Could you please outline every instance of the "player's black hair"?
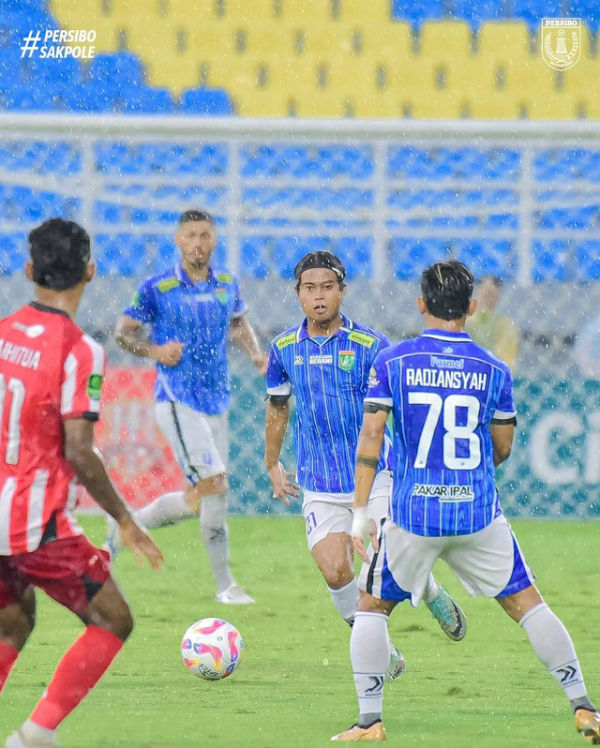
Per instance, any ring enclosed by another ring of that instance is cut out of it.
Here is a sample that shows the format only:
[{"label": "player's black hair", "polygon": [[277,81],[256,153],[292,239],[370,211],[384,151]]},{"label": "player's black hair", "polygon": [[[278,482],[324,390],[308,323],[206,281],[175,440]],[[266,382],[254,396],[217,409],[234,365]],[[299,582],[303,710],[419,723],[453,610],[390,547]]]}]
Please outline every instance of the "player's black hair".
[{"label": "player's black hair", "polygon": [[470,270],[462,263],[457,260],[448,260],[433,264],[424,270],[421,280],[421,292],[428,312],[435,317],[445,320],[459,319],[466,314],[471,300],[474,284],[474,277]]},{"label": "player's black hair", "polygon": [[189,209],[180,214],[178,223],[181,225],[188,222],[205,221],[213,225],[215,224],[215,218],[209,213],[207,211],[194,209]]},{"label": "player's black hair", "polygon": [[296,280],[296,290],[299,291],[301,277],[302,273],[307,270],[317,268],[325,268],[333,271],[337,278],[340,288],[345,287],[344,280],[346,275],[346,271],[344,265],[338,257],[329,251],[319,250],[320,251],[311,252],[305,255],[296,265],[294,269],[294,276]]},{"label": "player's black hair", "polygon": [[54,218],[46,221],[31,231],[28,236],[30,252],[33,268],[33,281],[38,285],[57,291],[61,291],[74,287],[83,280],[86,268],[90,258],[90,238],[87,232],[77,223],[59,218]]}]

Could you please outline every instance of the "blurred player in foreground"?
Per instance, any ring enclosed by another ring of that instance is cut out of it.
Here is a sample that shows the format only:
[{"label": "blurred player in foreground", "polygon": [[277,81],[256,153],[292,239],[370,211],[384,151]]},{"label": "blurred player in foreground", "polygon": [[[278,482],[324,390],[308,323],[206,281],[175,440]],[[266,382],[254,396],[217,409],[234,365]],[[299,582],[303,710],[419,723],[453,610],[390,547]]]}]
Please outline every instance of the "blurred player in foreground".
[{"label": "blurred player in foreground", "polygon": [[62,658],[51,680],[30,717],[4,744],[9,748],[55,746],[55,730],[101,678],[131,632],[133,624],[130,608],[112,579],[108,554],[89,543],[73,517],[79,479],[100,506],[117,521],[125,544],[141,561],[144,555],[156,571],[162,559],[161,551],[136,523],[112,485],[93,446],[93,424],[98,418],[105,357],[102,347],[83,333],[73,321],[85,286],[94,275],[88,234],[75,223],[53,218],[32,231],[29,236],[31,259],[26,265],[27,277],[35,283],[36,300],[0,322],[0,690],[34,627],[36,586],[77,615],[87,628]]},{"label": "blurred player in foreground", "polygon": [[[227,344],[229,337],[245,351],[259,371],[264,375],[267,356],[261,351],[254,331],[245,317],[247,307],[241,296],[237,281],[228,271],[218,270],[211,265],[211,257],[217,243],[214,218],[204,210],[188,210],[181,214],[175,240],[181,254],[180,260],[174,267],[143,282],[131,303],[120,319],[116,331],[116,341],[128,352],[157,361],[155,408],[156,419],[189,483],[185,491],[164,494],[136,513],[136,518],[147,529],[175,523],[185,518],[199,515],[202,535],[217,585],[217,602],[246,605],[255,601],[234,581],[229,565],[229,543],[227,521],[227,500],[228,482],[226,472],[228,452],[227,410],[230,402],[230,392]],[[116,529],[113,523],[109,528],[107,544],[113,555],[119,544]],[[142,326],[145,322],[151,326],[150,340],[145,336]]]},{"label": "blurred player in foreground", "polygon": [[481,278],[476,288],[477,307],[474,313],[467,320],[466,329],[473,341],[490,351],[507,363],[513,373],[516,367],[520,341],[520,332],[516,322],[506,315],[500,314],[496,310],[501,298],[502,288],[502,281],[498,276],[486,275]]},{"label": "blurred player in foreground", "polygon": [[[382,720],[384,674],[389,656],[388,617],[397,603],[406,599],[418,604],[436,559],[441,558],[448,563],[470,594],[496,598],[506,613],[523,627],[537,656],[562,688],[573,709],[577,730],[592,743],[600,744],[600,716],[589,700],[574,647],[567,629],[545,603],[533,583],[533,577],[508,522],[502,514],[493,469],[510,456],[516,420],[511,373],[506,363],[471,341],[465,330],[466,317],[474,311],[472,273],[462,264],[455,260],[437,263],[423,272],[418,306],[427,328],[419,337],[391,346],[377,356],[371,375],[356,458],[356,486],[352,535],[355,549],[364,561],[359,580],[361,597],[349,647],[359,705],[359,722],[331,739],[343,742],[375,742],[387,739]],[[384,521],[378,536],[369,516],[367,506],[390,410],[394,417],[395,476],[391,505],[391,519]],[[369,533],[372,539],[372,560],[368,557],[363,540]]]},{"label": "blurred player in foreground", "polygon": [[[287,496],[299,496],[298,487],[278,460],[289,417],[289,396],[295,394],[297,411],[295,438],[298,480],[304,491],[303,504],[308,547],[328,586],[334,605],[343,619],[353,626],[358,600],[358,589],[355,577],[351,536],[354,477],[354,461],[369,373],[376,354],[390,344],[383,335],[342,315],[340,309],[346,288],[344,267],[339,259],[328,251],[308,253],[295,267],[296,291],[306,317],[299,326],[291,328],[276,338],[271,345],[267,375],[268,406],[266,420],[266,465],[273,487],[273,495],[289,503]],[[464,637],[466,624],[461,610],[430,576],[424,600],[448,636],[456,641]],[[387,455],[379,446],[377,477],[369,498],[369,514],[377,522],[387,515],[391,478]],[[393,679],[403,668],[402,656],[394,649],[388,653],[389,668],[388,679]]]}]

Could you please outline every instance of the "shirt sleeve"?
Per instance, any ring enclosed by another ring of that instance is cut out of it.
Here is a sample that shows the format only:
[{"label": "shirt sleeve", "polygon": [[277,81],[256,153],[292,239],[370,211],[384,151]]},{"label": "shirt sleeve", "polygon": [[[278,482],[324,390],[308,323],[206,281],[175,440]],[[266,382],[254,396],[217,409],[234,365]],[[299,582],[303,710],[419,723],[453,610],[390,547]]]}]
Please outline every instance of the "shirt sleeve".
[{"label": "shirt sleeve", "polygon": [[72,347],[64,361],[61,391],[61,413],[63,420],[81,418],[95,422],[99,417],[101,388],[105,367],[105,352],[101,345],[86,335],[82,335]]},{"label": "shirt sleeve", "polygon": [[248,310],[247,303],[243,300],[237,279],[234,278],[232,286],[233,296],[233,303],[232,318],[234,319],[243,316]]},{"label": "shirt sleeve", "polygon": [[382,353],[378,353],[371,368],[368,384],[368,391],[365,400],[367,402],[384,405],[391,408],[393,405],[393,399],[389,384],[388,372],[386,359]]},{"label": "shirt sleeve", "polygon": [[124,310],[123,314],[142,323],[152,323],[156,320],[157,310],[155,293],[151,282],[147,281],[142,283],[134,294],[133,298],[129,306]]},{"label": "shirt sleeve", "polygon": [[288,374],[284,366],[280,350],[277,347],[275,342],[270,347],[269,354],[266,377],[268,395],[281,396],[291,395],[292,389]]},{"label": "shirt sleeve", "polygon": [[516,410],[514,402],[513,387],[513,382],[510,370],[507,365],[503,369],[504,376],[501,388],[493,415],[493,421],[506,421],[516,417]]}]

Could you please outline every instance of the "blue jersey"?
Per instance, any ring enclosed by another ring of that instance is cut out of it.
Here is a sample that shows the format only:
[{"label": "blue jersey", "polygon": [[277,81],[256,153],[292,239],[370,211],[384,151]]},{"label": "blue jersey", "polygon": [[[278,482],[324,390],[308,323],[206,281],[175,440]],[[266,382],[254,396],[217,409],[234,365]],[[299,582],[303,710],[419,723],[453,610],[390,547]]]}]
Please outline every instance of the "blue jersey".
[{"label": "blue jersey", "polygon": [[124,310],[124,314],[131,318],[151,325],[150,339],[157,345],[176,340],[185,344],[180,362],[172,368],[158,363],[155,390],[156,400],[181,402],[198,411],[211,415],[223,413],[229,405],[230,389],[227,349],[228,333],[231,320],[244,314],[247,308],[241,297],[236,279],[228,272],[209,268],[207,282],[194,283],[178,263],[175,268],[147,280],[141,284],[131,305]]},{"label": "blue jersey", "polygon": [[306,319],[298,328],[291,328],[276,338],[270,347],[267,375],[267,390],[270,395],[288,395],[294,393],[296,400],[296,419],[294,437],[298,482],[307,490],[330,493],[345,493],[354,491],[354,464],[359,431],[362,424],[362,408],[368,385],[369,371],[378,352],[390,344],[385,336],[342,315],[342,326],[335,334],[319,342],[308,336]]},{"label": "blue jersey", "polygon": [[489,428],[490,422],[508,422],[515,417],[511,374],[508,365],[473,342],[467,334],[428,329],[420,337],[395,344],[376,357],[371,375],[366,401],[385,404],[392,408],[394,425],[394,479],[390,518],[398,525],[415,534],[427,536],[463,535],[482,530],[501,513],[496,487],[492,443]]}]

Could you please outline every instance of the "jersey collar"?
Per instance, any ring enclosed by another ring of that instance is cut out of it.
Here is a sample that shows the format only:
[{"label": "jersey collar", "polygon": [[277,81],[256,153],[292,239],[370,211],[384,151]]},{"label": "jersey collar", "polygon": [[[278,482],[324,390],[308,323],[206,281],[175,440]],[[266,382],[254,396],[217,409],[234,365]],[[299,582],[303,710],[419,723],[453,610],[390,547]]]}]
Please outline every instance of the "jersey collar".
[{"label": "jersey collar", "polygon": [[421,335],[421,337],[427,337],[445,341],[460,342],[471,342],[471,339],[468,333],[464,332],[456,332],[432,328],[424,331]]},{"label": "jersey collar", "polygon": [[[297,329],[296,334],[296,342],[301,342],[310,337],[307,332],[307,318],[304,319]],[[341,327],[331,337],[333,337],[341,332],[348,332],[354,328],[354,324],[352,320],[342,313],[341,312],[342,323]]]},{"label": "jersey collar", "polygon": [[[174,270],[175,275],[181,283],[193,286],[197,285],[189,276],[183,268],[181,261],[176,263]],[[206,281],[200,281],[208,284],[212,283],[214,279],[214,275],[211,267],[209,265],[207,277]]]}]

